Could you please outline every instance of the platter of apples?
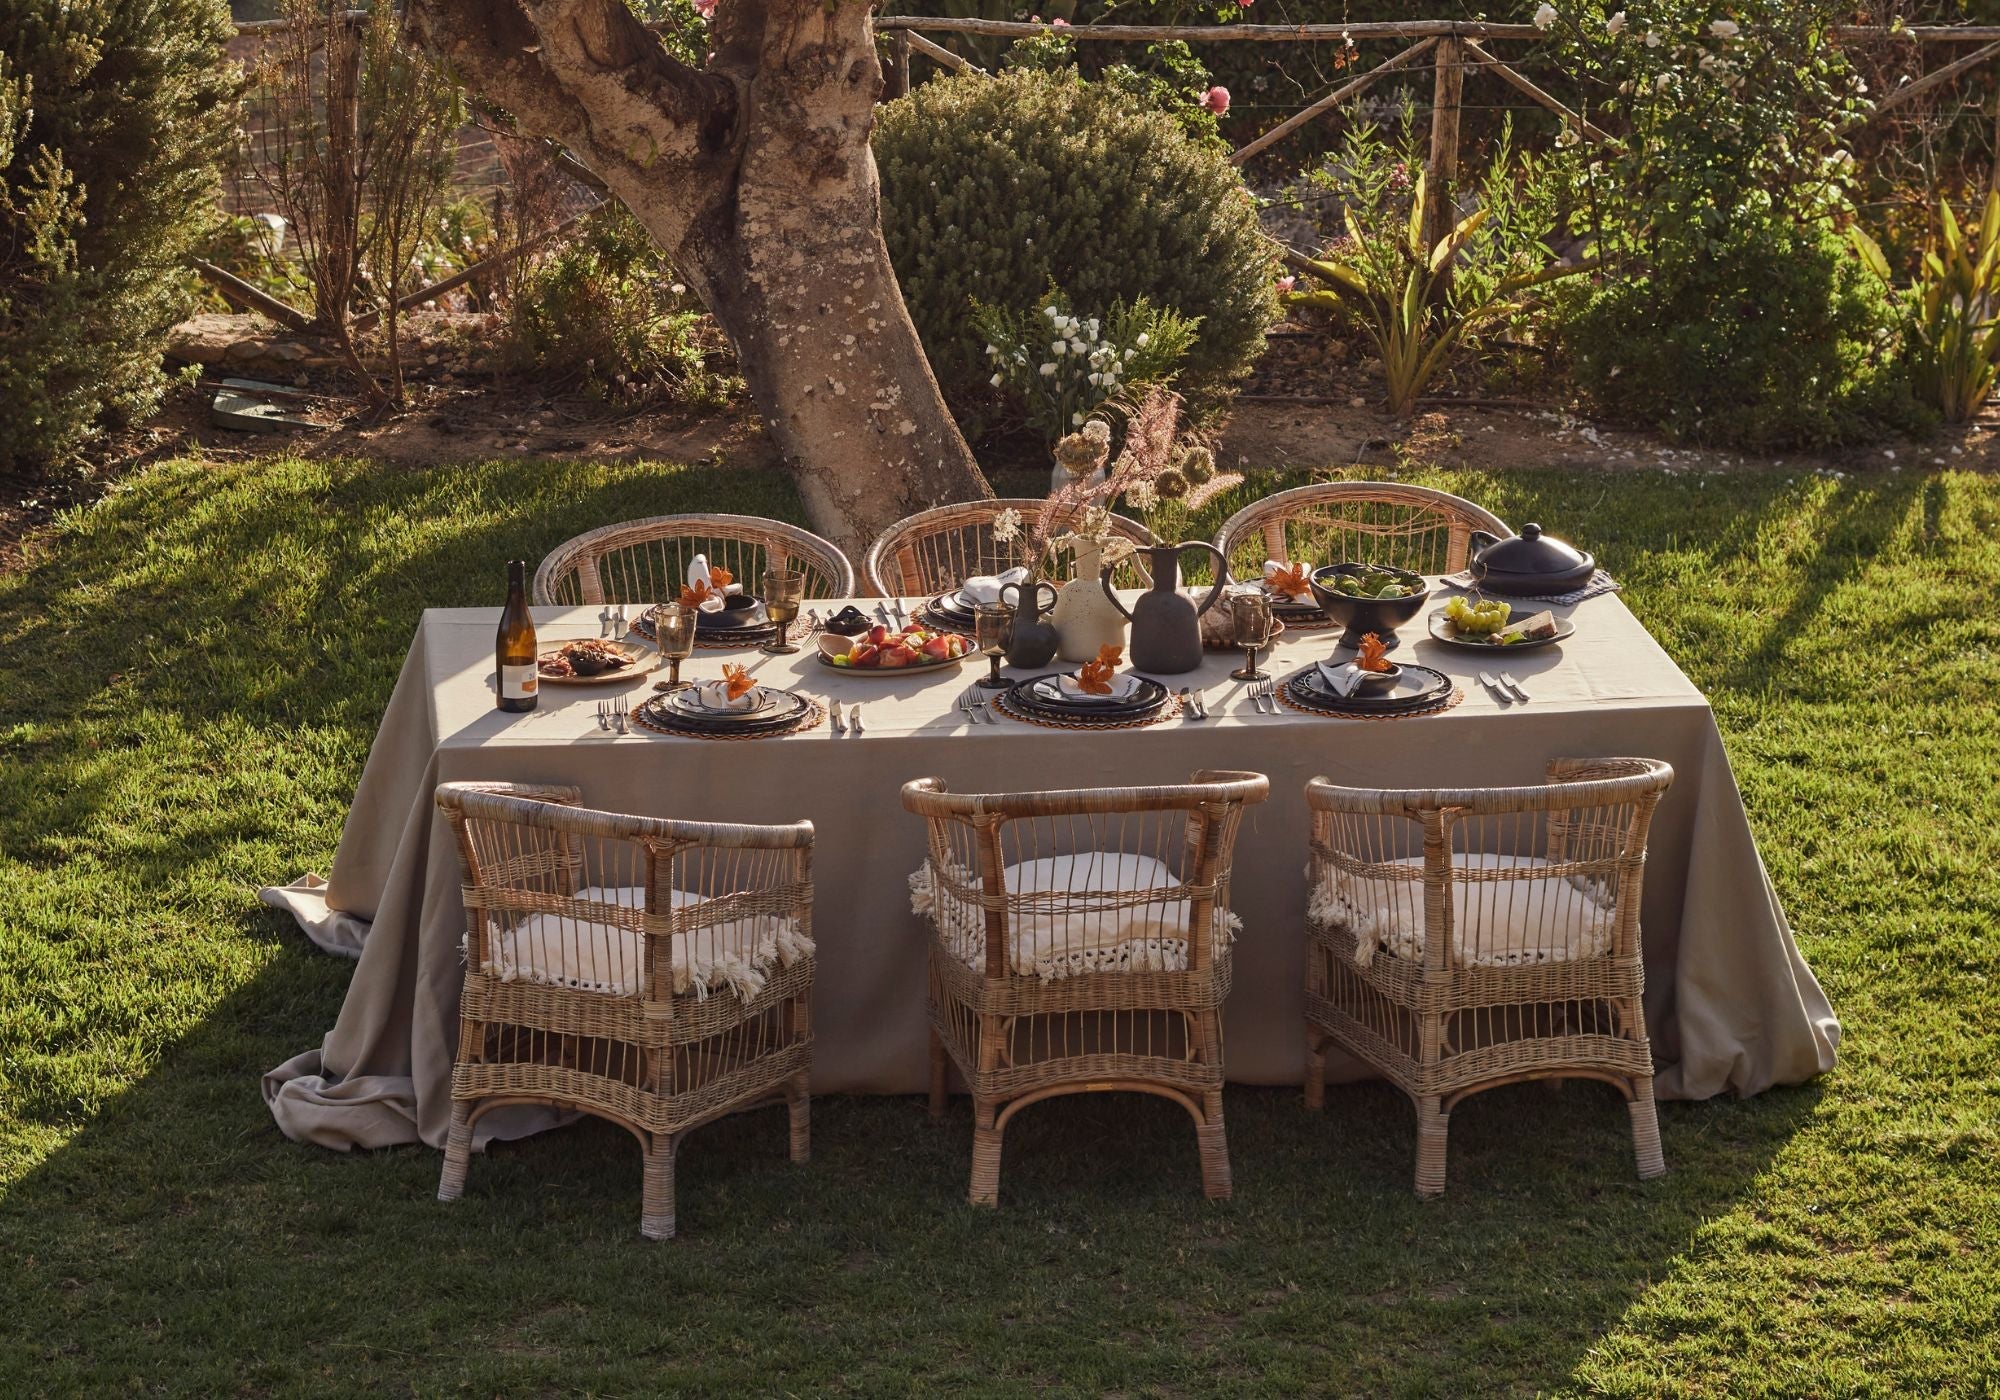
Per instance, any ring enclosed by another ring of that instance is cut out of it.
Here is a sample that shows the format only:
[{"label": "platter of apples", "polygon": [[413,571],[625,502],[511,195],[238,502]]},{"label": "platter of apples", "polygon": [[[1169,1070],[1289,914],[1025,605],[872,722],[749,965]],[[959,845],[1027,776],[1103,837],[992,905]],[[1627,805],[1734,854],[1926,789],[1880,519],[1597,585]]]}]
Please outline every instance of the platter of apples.
[{"label": "platter of apples", "polygon": [[818,641],[821,665],[865,675],[894,675],[958,667],[973,646],[965,636],[914,625],[894,629],[880,624],[852,637],[822,633]]}]

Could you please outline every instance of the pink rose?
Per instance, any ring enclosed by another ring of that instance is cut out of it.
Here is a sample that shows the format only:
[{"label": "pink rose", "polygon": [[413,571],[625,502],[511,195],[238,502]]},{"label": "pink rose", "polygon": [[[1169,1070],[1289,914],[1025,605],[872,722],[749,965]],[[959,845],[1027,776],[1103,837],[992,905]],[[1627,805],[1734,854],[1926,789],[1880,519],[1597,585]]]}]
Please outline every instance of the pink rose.
[{"label": "pink rose", "polygon": [[1064,28],[1069,27],[1068,21],[1062,18],[1058,17],[1051,21],[1051,28]]},{"label": "pink rose", "polygon": [[1296,285],[1296,277],[1288,275],[1276,279],[1276,289],[1281,293],[1291,293]]},{"label": "pink rose", "polygon": [[1201,105],[1217,116],[1227,113],[1230,103],[1230,93],[1226,87],[1216,85],[1207,90],[1201,98]]},{"label": "pink rose", "polygon": [[1239,6],[1248,9],[1254,2],[1254,0],[1238,0]]},{"label": "pink rose", "polygon": [[705,20],[712,20],[717,4],[717,0],[693,0],[693,4],[696,11]]}]

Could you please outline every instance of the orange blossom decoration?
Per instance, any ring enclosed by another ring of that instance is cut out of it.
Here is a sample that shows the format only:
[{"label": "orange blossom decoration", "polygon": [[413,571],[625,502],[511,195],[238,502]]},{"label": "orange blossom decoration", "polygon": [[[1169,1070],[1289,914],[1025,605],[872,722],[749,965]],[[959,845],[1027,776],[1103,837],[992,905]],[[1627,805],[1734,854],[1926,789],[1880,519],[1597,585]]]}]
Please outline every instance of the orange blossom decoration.
[{"label": "orange blossom decoration", "polygon": [[679,603],[684,607],[699,608],[701,604],[710,598],[717,595],[707,582],[697,579],[695,582],[682,588],[679,597]]},{"label": "orange blossom decoration", "polygon": [[1293,564],[1288,567],[1275,570],[1265,579],[1268,586],[1293,598],[1297,598],[1310,592],[1310,585],[1307,567],[1302,564]]},{"label": "orange blossom decoration", "polygon": [[1089,694],[1107,695],[1112,693],[1111,680],[1122,657],[1121,649],[1114,646],[1103,646],[1096,660],[1083,665],[1077,675],[1079,689]]},{"label": "orange blossom decoration", "polygon": [[713,590],[717,593],[724,593],[734,580],[734,574],[727,569],[711,565],[709,569],[710,580]]},{"label": "orange blossom decoration", "polygon": [[732,702],[740,698],[754,688],[756,683],[745,667],[725,662],[722,668],[728,701]]},{"label": "orange blossom decoration", "polygon": [[1387,658],[1387,649],[1378,634],[1371,632],[1363,635],[1359,644],[1356,664],[1361,670],[1379,673],[1388,671],[1393,668]]}]

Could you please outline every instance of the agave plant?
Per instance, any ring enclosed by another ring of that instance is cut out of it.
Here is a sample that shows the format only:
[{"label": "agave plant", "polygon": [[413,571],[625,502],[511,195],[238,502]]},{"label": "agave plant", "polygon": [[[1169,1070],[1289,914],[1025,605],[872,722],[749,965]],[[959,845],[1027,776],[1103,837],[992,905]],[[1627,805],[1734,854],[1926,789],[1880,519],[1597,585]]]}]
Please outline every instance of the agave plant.
[{"label": "agave plant", "polygon": [[1490,214],[1486,206],[1470,213],[1432,246],[1424,240],[1428,209],[1426,180],[1418,174],[1405,226],[1380,235],[1364,230],[1350,207],[1346,219],[1349,236],[1341,257],[1307,262],[1306,266],[1329,290],[1290,294],[1289,304],[1346,310],[1358,320],[1378,352],[1387,382],[1389,412],[1400,417],[1408,414],[1454,349],[1486,324],[1521,310],[1527,289],[1595,267],[1595,261],[1497,277],[1452,278],[1452,264]]},{"label": "agave plant", "polygon": [[[2000,375],[2000,192],[1989,194],[1978,224],[1968,229],[1942,201],[1939,237],[1923,257],[1918,281],[1909,294],[1905,349],[1917,393],[1938,404],[1947,422],[1963,423],[1974,417],[1991,394]],[[1848,235],[1866,266],[1886,283],[1892,274],[1880,246],[1857,226]]]}]

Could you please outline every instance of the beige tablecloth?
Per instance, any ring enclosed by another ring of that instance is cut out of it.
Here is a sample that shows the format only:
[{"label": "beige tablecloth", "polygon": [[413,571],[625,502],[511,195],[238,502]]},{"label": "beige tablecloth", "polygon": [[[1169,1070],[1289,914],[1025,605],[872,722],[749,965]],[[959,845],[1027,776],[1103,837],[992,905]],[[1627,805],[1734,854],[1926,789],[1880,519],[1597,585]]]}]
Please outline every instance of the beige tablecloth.
[{"label": "beige tablecloth", "polygon": [[[1174,783],[1201,766],[1255,769],[1271,776],[1272,800],[1251,812],[1238,847],[1232,896],[1244,924],[1226,1018],[1227,1076],[1237,1082],[1289,1084],[1301,1080],[1307,780],[1318,774],[1348,785],[1433,787],[1535,783],[1553,756],[1649,755],[1672,763],[1677,777],[1653,824],[1643,912],[1648,1017],[1662,1098],[1698,1098],[1803,1081],[1832,1067],[1840,1026],[1795,943],[1759,858],[1710,707],[1615,595],[1564,608],[1578,631],[1563,647],[1508,656],[1509,667],[1534,698],[1505,710],[1474,678],[1483,658],[1434,643],[1413,623],[1400,653],[1462,680],[1465,702],[1447,713],[1391,722],[1255,714],[1228,672],[1241,656],[1214,656],[1186,681],[1206,690],[1214,719],[1095,734],[1009,724],[971,729],[952,701],[978,671],[893,680],[846,677],[799,657],[698,651],[685,674],[715,676],[723,659],[745,661],[765,680],[865,707],[866,735],[836,739],[828,729],[776,740],[728,743],[598,731],[595,689],[546,687],[537,711],[501,714],[492,702],[494,610],[426,612],[381,725],[326,886],[266,890],[321,946],[359,959],[340,1017],[322,1044],[266,1074],[263,1092],[288,1136],[338,1148],[445,1139],[463,927],[456,856],[431,796],[440,781],[493,780],[578,784],[590,805],[634,813],[747,822],[808,818],[816,824],[816,1092],[916,1093],[926,1088],[925,931],[909,909],[905,876],[923,860],[923,826],[900,808],[899,787],[909,777],[938,774],[960,791]],[[1334,633],[1300,630],[1283,638],[1269,664],[1281,675],[1329,653]],[[598,635],[594,610],[536,609],[544,641]],[[482,1118],[483,1136],[521,1136],[557,1121],[542,1109],[514,1109]],[[651,692],[638,680],[622,688],[635,702]]]}]

